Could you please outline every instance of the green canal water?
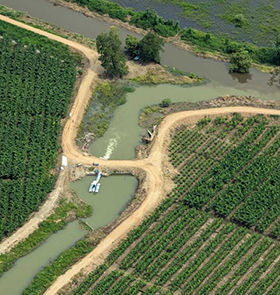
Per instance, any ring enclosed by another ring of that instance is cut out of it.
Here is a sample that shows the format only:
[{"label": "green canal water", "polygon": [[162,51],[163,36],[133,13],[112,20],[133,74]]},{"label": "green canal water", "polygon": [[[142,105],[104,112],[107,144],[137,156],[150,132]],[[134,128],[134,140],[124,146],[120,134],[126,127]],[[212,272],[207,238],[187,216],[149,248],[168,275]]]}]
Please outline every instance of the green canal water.
[{"label": "green canal water", "polygon": [[127,104],[118,107],[106,133],[92,144],[89,151],[94,155],[106,159],[131,159],[135,157],[135,148],[139,143],[142,135],[145,131],[138,124],[139,114],[141,110],[148,105],[160,103],[163,98],[171,98],[172,102],[188,101],[193,102],[212,99],[222,95],[251,95],[257,97],[261,97],[264,99],[279,99],[279,93],[270,93],[264,94],[257,90],[248,89],[250,90],[239,89],[231,86],[223,86],[218,83],[213,82],[202,86],[184,87],[169,85],[162,85],[150,87],[138,87],[135,92],[127,94]]},{"label": "green canal water", "polygon": [[[80,229],[77,220],[67,225],[65,229],[59,231],[48,238],[44,243],[31,253],[19,259],[11,269],[0,278],[0,295],[20,295],[32,280],[35,274],[52,261],[62,252],[70,247],[87,234]],[[134,177],[127,175],[115,175],[108,177],[102,177],[100,190],[98,194],[88,193],[88,187],[94,176],[88,176],[78,181],[70,183],[70,189],[74,190],[78,196],[93,208],[93,213],[90,217],[83,219],[94,229],[110,224],[115,220],[123,210],[131,199],[137,186],[137,181]]]}]

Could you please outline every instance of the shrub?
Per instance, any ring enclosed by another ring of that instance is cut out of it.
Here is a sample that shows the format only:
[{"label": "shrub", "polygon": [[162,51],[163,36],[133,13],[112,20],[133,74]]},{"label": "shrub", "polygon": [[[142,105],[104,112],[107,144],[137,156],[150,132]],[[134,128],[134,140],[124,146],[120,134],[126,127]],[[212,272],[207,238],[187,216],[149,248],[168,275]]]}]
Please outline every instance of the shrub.
[{"label": "shrub", "polygon": [[166,98],[165,100],[164,98],[160,104],[160,106],[165,108],[170,106],[171,102],[172,103],[170,98]]}]

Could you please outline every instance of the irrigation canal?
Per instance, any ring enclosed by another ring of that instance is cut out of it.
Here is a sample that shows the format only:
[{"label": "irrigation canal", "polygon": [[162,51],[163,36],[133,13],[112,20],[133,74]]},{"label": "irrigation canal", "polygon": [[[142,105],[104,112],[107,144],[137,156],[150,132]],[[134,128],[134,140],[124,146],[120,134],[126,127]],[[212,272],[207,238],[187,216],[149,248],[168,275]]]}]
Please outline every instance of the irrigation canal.
[{"label": "irrigation canal", "polygon": [[[135,92],[128,95],[127,103],[116,110],[115,115],[109,126],[108,130],[103,137],[96,141],[91,147],[91,151],[94,155],[114,159],[132,159],[135,155],[134,150],[137,145],[144,130],[138,126],[138,116],[141,109],[148,105],[158,103],[164,98],[170,97],[173,102],[182,101],[196,101],[212,99],[218,96],[229,94],[242,95],[250,95],[266,99],[280,99],[278,87],[269,85],[270,75],[252,69],[250,74],[242,76],[229,74],[228,69],[228,64],[198,57],[193,54],[180,49],[171,44],[165,44],[165,51],[162,55],[162,64],[177,67],[181,69],[207,78],[212,81],[205,86],[183,87],[168,85],[162,85],[151,87],[138,87]],[[0,278],[0,294],[11,295],[19,295],[32,279],[35,274],[63,251],[71,246],[86,234],[78,229],[77,222],[73,222],[64,229],[51,236],[48,240],[30,254],[18,260],[13,268]],[[136,179],[129,176],[113,176],[102,179],[102,187],[99,194],[94,197],[87,192],[88,186],[92,179],[87,177],[70,185],[80,197],[93,207],[94,212],[92,216],[86,219],[90,226],[97,228],[113,221],[125,207],[133,194],[137,185]],[[103,21],[87,17],[80,13],[74,12],[66,8],[53,6],[50,2],[42,0],[0,0],[0,4],[22,11],[26,11],[31,15],[53,24],[89,37],[94,38],[101,32],[109,30],[110,24]],[[120,35],[123,41],[128,33],[140,37],[140,36],[120,27]]]}]

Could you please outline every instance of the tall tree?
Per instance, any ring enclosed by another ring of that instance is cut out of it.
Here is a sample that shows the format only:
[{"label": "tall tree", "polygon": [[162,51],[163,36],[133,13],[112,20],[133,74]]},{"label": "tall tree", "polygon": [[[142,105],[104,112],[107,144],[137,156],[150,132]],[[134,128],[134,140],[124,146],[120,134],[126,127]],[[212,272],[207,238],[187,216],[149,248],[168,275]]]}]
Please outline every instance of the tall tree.
[{"label": "tall tree", "polygon": [[252,62],[250,57],[247,51],[243,50],[240,51],[233,54],[232,55],[230,61],[231,65],[230,66],[230,72],[245,73],[249,73],[249,70]]},{"label": "tall tree", "polygon": [[163,39],[158,36],[157,34],[150,32],[139,42],[139,53],[141,57],[141,59],[148,61],[153,61],[157,63],[160,63],[160,51],[163,51],[163,47],[164,43]]},{"label": "tall tree", "polygon": [[119,30],[115,27],[111,27],[109,33],[103,33],[97,36],[96,40],[97,50],[99,54],[99,59],[106,72],[108,76],[113,78],[116,77],[122,77],[128,73],[128,68],[126,64],[126,59],[121,49],[121,42],[119,38]]}]

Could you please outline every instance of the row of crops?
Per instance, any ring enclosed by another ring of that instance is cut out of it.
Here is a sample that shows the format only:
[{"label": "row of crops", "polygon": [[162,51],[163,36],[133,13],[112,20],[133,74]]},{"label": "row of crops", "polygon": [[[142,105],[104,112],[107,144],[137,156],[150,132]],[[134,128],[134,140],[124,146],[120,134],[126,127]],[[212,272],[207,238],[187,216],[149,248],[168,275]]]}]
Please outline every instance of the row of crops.
[{"label": "row of crops", "polygon": [[278,283],[280,263],[280,245],[272,239],[250,231],[233,223],[227,222],[220,218],[213,218],[210,213],[200,212],[193,208],[188,208],[184,203],[169,197],[157,212],[143,222],[138,229],[131,232],[127,239],[122,242],[107,258],[105,263],[96,268],[71,294],[75,295],[84,294],[138,294],[140,290],[144,294],[176,294],[221,294],[262,294],[270,288],[275,290]]},{"label": "row of crops", "polygon": [[[253,116],[246,119],[237,114],[230,116],[204,120],[195,128],[190,129],[185,127],[178,129],[170,146],[170,160],[179,171],[174,180],[176,186],[156,210],[135,229],[112,251],[103,264],[96,268],[71,294],[75,295],[88,294],[146,294],[168,295],[175,294],[197,294],[201,295],[214,294],[224,295],[233,294],[258,294],[279,295],[280,246],[277,241],[261,234],[269,228],[277,228],[279,219],[279,147],[280,143],[278,121],[260,116]],[[240,225],[252,226],[259,232],[254,232]],[[280,236],[270,231],[270,235],[276,238]],[[233,222],[228,222],[225,217],[232,218]],[[214,217],[213,212],[221,217]]]},{"label": "row of crops", "polygon": [[[280,186],[279,169],[280,130],[278,122],[263,116],[254,116],[244,120],[238,119],[239,125],[234,124],[235,128],[231,130],[223,142],[218,137],[222,130],[216,130],[216,134],[208,135],[200,128],[193,129],[181,128],[176,134],[170,147],[170,155],[172,163],[179,169],[179,173],[174,180],[177,185],[173,193],[177,196],[181,196],[188,206],[213,212],[220,217],[229,218],[233,221],[250,228],[254,227],[261,233],[269,231],[271,237],[280,238],[279,207],[279,190]],[[219,124],[220,129],[230,130],[225,125],[238,116],[234,115],[232,119]],[[220,160],[215,152],[211,153],[211,147],[217,147]],[[204,140],[197,149],[197,144],[203,136]],[[234,138],[235,145],[227,144]],[[188,160],[189,153],[194,155]],[[212,127],[203,127],[207,130]],[[214,119],[213,125],[217,125]]]},{"label": "row of crops", "polygon": [[0,164],[0,239],[8,235],[22,225],[28,216],[37,209],[53,186],[55,178],[50,172],[56,163],[58,148],[58,138],[60,131],[60,121],[66,114],[68,104],[71,98],[76,74],[74,61],[67,47],[4,22],[0,22],[0,115],[0,139],[1,143]]}]

